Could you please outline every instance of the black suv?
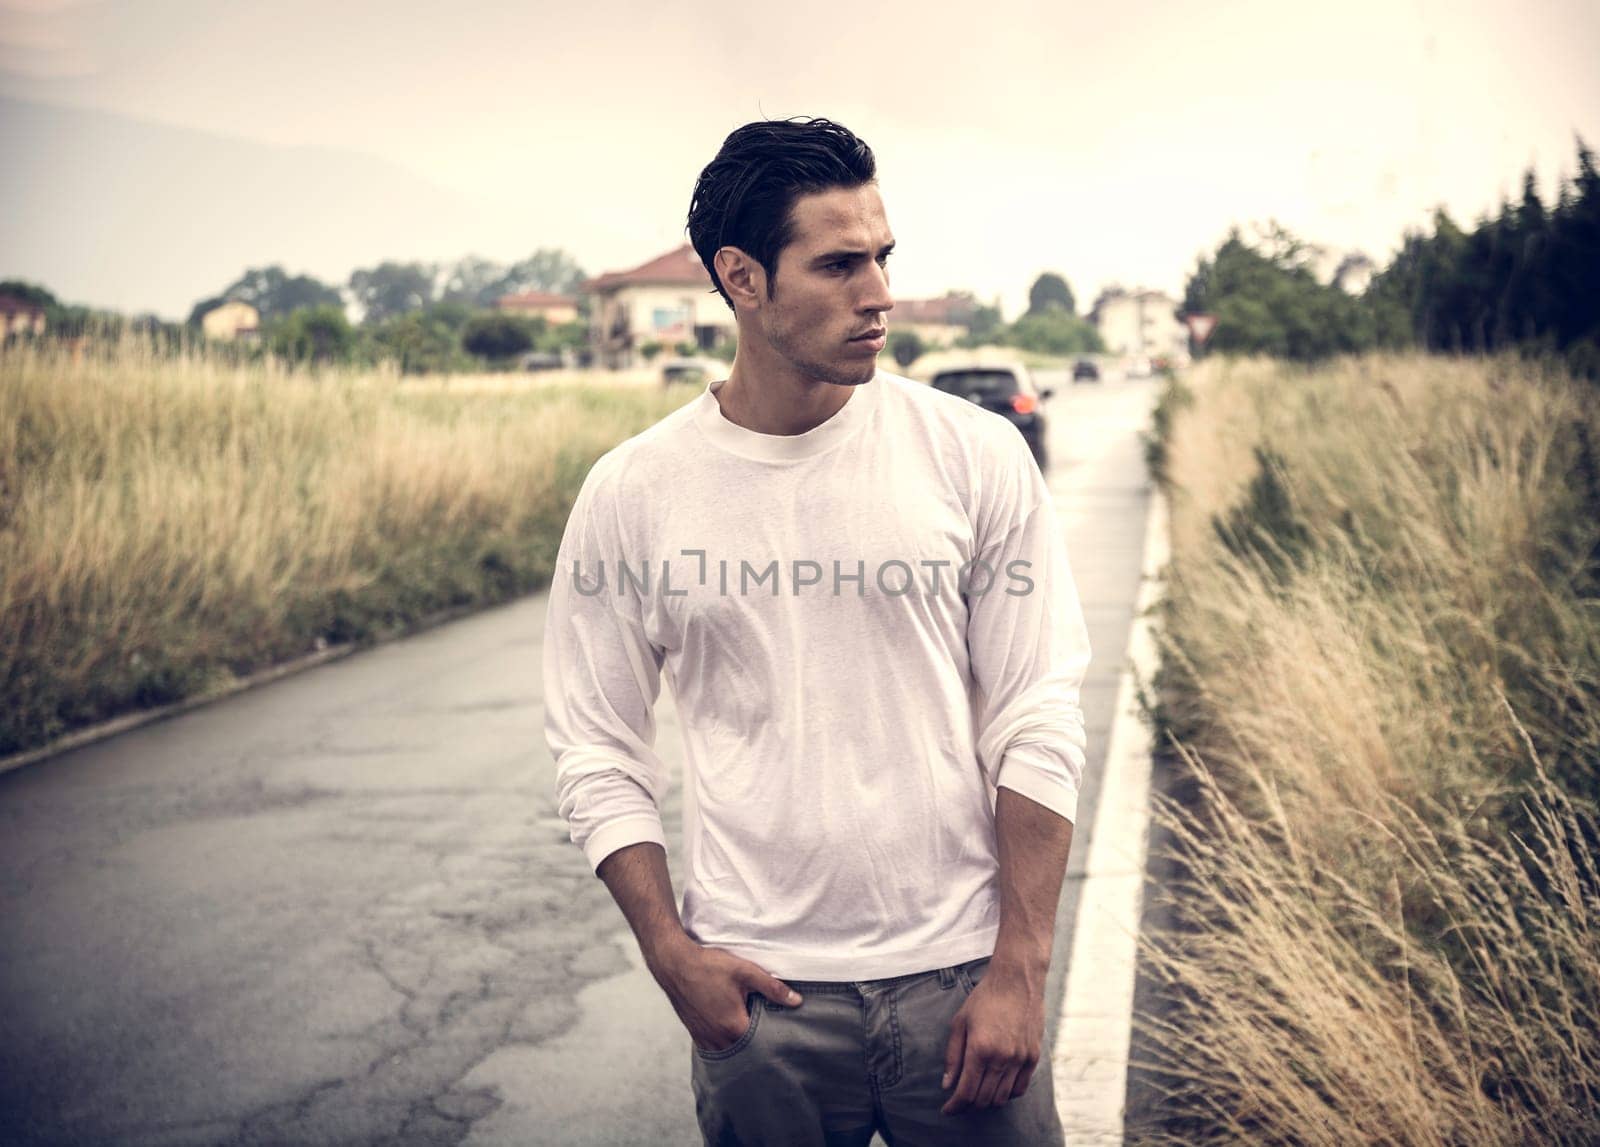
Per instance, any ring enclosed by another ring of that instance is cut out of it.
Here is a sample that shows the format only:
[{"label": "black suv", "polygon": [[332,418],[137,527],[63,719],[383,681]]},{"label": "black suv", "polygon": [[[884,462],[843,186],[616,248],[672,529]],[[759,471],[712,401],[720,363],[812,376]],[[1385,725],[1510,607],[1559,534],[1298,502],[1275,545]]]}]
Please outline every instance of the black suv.
[{"label": "black suv", "polygon": [[1048,467],[1047,424],[1041,404],[1054,393],[1050,388],[1036,388],[1026,368],[1019,364],[1001,363],[942,368],[931,376],[930,385],[935,389],[962,397],[1009,419],[1023,435],[1041,471]]},{"label": "black suv", "polygon": [[1075,383],[1081,381],[1100,381],[1101,376],[1097,364],[1087,359],[1079,359],[1073,369],[1073,379]]}]

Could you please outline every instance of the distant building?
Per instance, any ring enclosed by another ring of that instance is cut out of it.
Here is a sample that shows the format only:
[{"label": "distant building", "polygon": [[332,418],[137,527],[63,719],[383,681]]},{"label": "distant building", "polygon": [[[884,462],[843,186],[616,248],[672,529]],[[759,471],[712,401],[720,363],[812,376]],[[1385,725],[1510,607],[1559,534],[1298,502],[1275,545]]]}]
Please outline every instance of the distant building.
[{"label": "distant building", "polygon": [[1120,356],[1186,358],[1188,351],[1188,330],[1176,317],[1178,302],[1163,292],[1151,290],[1104,293],[1089,316],[1096,326],[1109,353]]},{"label": "distant building", "polygon": [[710,350],[736,338],[736,324],[731,310],[713,288],[712,281],[691,244],[684,245],[627,271],[609,272],[584,283],[580,290],[591,298],[590,331],[595,363],[613,370],[643,364],[642,346],[657,342],[668,355],[678,343],[688,343],[701,351]]},{"label": "distant building", "polygon": [[45,331],[45,312],[43,306],[10,294],[0,294],[0,341],[15,335],[42,335]]},{"label": "distant building", "polygon": [[577,300],[568,296],[538,291],[528,291],[501,296],[495,300],[494,307],[498,310],[515,314],[544,318],[551,327],[558,326],[576,321],[579,314]]},{"label": "distant building", "polygon": [[941,298],[920,300],[916,299],[897,299],[887,318],[890,330],[912,332],[931,347],[953,345],[956,339],[967,333],[978,306],[971,294],[950,292]]},{"label": "distant building", "polygon": [[260,318],[258,310],[250,304],[231,299],[206,312],[201,320],[202,331],[207,338],[222,341],[247,340],[259,337]]}]

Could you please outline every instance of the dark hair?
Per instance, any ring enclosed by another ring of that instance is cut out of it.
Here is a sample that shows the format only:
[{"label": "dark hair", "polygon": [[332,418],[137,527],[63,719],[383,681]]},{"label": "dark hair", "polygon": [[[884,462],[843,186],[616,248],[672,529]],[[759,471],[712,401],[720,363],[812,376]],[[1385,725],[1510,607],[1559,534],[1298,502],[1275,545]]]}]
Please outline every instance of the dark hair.
[{"label": "dark hair", "polygon": [[730,309],[733,305],[714,268],[714,256],[723,246],[734,245],[753,257],[767,272],[769,298],[779,254],[793,239],[792,208],[798,197],[838,187],[855,188],[875,180],[875,158],[869,146],[841,125],[822,118],[751,122],[733,131],[696,181],[688,216],[688,231],[692,245]]}]

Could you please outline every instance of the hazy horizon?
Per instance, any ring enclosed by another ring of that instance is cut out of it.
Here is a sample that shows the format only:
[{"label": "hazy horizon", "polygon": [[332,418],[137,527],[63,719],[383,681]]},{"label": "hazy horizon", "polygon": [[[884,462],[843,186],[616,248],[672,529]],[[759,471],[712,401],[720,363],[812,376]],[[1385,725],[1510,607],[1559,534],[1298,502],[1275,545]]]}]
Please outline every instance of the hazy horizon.
[{"label": "hazy horizon", "polygon": [[[1062,272],[1084,308],[1110,282],[1181,292],[1187,273],[1230,229],[1274,219],[1306,241],[1387,261],[1406,229],[1425,226],[1438,205],[1466,224],[1517,194],[1531,165],[1546,203],[1575,168],[1576,137],[1600,145],[1600,7],[1568,0],[1531,10],[1507,3],[1383,5],[1367,2],[1297,15],[1260,0],[1202,12],[1167,0],[1145,0],[1113,10],[1007,4],[986,8],[976,30],[915,6],[766,10],[676,4],[581,10],[495,1],[451,7],[355,0],[328,11],[305,0],[223,7],[192,0],[0,0],[0,95],[49,108],[4,104],[8,165],[0,276],[39,280],[66,300],[180,318],[251,265],[276,263],[336,283],[383,258],[445,262],[473,253],[508,263],[544,246],[567,249],[590,274],[635,265],[680,243],[692,179],[731,129],[754,118],[825,114],[852,128],[873,146],[897,247],[893,287],[902,298],[967,288],[1017,314],[1038,272]],[[59,109],[119,117],[92,123]],[[40,124],[75,123],[82,136]]]}]

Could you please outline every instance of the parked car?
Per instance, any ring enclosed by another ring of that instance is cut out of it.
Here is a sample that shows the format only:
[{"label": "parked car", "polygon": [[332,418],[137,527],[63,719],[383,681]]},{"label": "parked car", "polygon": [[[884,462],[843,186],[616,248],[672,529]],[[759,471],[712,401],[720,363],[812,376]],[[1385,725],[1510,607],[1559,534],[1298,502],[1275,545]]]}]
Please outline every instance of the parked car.
[{"label": "parked car", "polygon": [[680,383],[696,385],[704,385],[722,364],[712,360],[700,358],[673,358],[663,362],[660,369],[662,385],[669,386]]},{"label": "parked car", "polygon": [[519,360],[519,365],[523,370],[536,371],[561,369],[566,365],[562,355],[556,352],[534,352],[524,353]]},{"label": "parked car", "polygon": [[1072,376],[1074,383],[1085,381],[1098,382],[1101,378],[1100,370],[1096,363],[1088,359],[1080,359],[1075,363]]},{"label": "parked car", "polygon": [[1009,419],[1022,433],[1041,471],[1048,467],[1047,423],[1041,404],[1053,395],[1053,389],[1036,387],[1026,367],[1019,363],[973,363],[962,365],[946,365],[930,376],[929,383],[934,389],[959,396]]}]

